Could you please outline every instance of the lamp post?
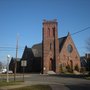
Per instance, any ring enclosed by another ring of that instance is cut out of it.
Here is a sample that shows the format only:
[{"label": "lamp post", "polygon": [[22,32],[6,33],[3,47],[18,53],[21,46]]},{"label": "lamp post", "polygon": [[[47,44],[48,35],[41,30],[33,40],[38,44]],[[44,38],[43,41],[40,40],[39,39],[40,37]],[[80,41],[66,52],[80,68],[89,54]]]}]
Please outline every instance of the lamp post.
[{"label": "lamp post", "polygon": [[7,82],[9,82],[9,78],[8,74],[9,68],[9,63],[10,55],[7,55]]}]

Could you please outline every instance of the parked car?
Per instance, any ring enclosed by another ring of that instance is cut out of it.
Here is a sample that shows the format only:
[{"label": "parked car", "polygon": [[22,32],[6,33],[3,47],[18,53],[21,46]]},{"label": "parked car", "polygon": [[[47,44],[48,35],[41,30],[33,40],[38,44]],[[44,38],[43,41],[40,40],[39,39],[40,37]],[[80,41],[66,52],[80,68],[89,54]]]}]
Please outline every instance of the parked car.
[{"label": "parked car", "polygon": [[9,74],[13,74],[13,71],[9,70],[11,71],[8,71]]},{"label": "parked car", "polygon": [[7,69],[2,69],[1,71],[2,73],[6,73]]},{"label": "parked car", "polygon": [[[1,73],[3,74],[7,73],[7,69],[2,69]],[[8,73],[11,74],[14,72],[10,70],[9,69]]]},{"label": "parked car", "polygon": [[[8,73],[9,74],[13,74],[13,71],[9,70]],[[5,75],[7,72],[6,70]]]}]

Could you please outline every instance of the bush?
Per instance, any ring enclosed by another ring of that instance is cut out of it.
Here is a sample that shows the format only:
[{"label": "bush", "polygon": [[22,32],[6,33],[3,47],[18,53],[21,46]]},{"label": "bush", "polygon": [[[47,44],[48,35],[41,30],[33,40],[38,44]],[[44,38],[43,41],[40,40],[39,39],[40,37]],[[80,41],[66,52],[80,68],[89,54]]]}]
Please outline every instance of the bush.
[{"label": "bush", "polygon": [[75,65],[75,70],[78,71],[79,71],[79,69],[78,65]]},{"label": "bush", "polygon": [[84,73],[86,71],[85,67],[82,67],[80,70],[81,73]]},{"label": "bush", "polygon": [[73,71],[73,69],[69,66],[71,65],[67,65],[66,67],[67,71],[72,73]]}]

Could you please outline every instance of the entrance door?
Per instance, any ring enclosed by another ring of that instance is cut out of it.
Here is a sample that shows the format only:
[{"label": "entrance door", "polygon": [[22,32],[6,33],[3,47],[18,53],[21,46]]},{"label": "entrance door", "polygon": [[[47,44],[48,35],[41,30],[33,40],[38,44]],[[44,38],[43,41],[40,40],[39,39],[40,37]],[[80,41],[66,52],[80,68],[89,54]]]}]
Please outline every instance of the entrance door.
[{"label": "entrance door", "polygon": [[53,69],[53,60],[54,59],[50,58],[49,66],[49,70],[52,71]]},{"label": "entrance door", "polygon": [[72,71],[73,69],[73,64],[72,60],[70,60],[70,65]]}]

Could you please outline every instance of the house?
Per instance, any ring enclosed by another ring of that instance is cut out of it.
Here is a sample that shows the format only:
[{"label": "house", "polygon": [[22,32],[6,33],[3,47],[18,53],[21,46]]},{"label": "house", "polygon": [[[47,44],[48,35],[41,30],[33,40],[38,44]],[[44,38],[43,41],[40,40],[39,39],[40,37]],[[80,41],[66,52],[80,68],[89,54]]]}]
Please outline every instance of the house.
[{"label": "house", "polygon": [[18,72],[18,74],[21,70],[21,66],[20,68],[21,64],[20,66],[21,62],[20,64],[20,58],[16,58],[18,59],[12,57],[9,64],[9,70],[12,70],[14,73],[15,66],[15,62],[16,60],[17,68],[16,72]]},{"label": "house", "polygon": [[90,54],[88,53],[86,54],[85,55],[85,56],[80,57],[81,64],[81,68],[87,71],[90,71]]}]

